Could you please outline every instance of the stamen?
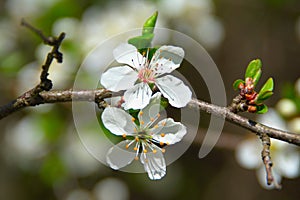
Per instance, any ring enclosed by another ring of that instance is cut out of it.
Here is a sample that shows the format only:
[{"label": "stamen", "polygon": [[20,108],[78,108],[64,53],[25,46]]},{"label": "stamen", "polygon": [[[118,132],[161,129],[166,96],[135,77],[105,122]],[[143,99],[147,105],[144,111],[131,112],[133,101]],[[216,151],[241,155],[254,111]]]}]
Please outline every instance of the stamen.
[{"label": "stamen", "polygon": [[165,154],[166,150],[162,148],[161,150],[163,154],[164,152]]},{"label": "stamen", "polygon": [[143,152],[146,153],[148,152],[147,149],[144,149]]},{"label": "stamen", "polygon": [[159,127],[157,123],[154,127],[154,128],[158,128]]},{"label": "stamen", "polygon": [[161,147],[162,146],[164,145],[164,142],[161,142],[159,143]]},{"label": "stamen", "polygon": [[135,138],[135,142],[136,140],[138,143],[139,139],[137,135]]},{"label": "stamen", "polygon": [[157,119],[158,118],[161,116],[159,112],[157,115]]},{"label": "stamen", "polygon": [[161,133],[160,136],[163,137],[165,136],[165,133]]},{"label": "stamen", "polygon": [[144,121],[139,122],[142,124],[140,125],[144,125]]},{"label": "stamen", "polygon": [[141,117],[143,115],[143,111],[140,111],[139,114]]},{"label": "stamen", "polygon": [[139,160],[138,156],[134,156],[136,157],[134,158],[136,161]]},{"label": "stamen", "polygon": [[125,133],[121,136],[124,138],[126,138],[126,134]]},{"label": "stamen", "polygon": [[132,119],[131,119],[133,123],[135,120],[135,118],[133,116]]},{"label": "stamen", "polygon": [[154,154],[158,152],[156,151],[158,150],[154,149],[152,151]]},{"label": "stamen", "polygon": [[164,121],[160,124],[163,126],[167,125],[166,124],[166,121]]},{"label": "stamen", "polygon": [[153,116],[152,118],[151,116],[150,121],[153,122],[154,120]]}]

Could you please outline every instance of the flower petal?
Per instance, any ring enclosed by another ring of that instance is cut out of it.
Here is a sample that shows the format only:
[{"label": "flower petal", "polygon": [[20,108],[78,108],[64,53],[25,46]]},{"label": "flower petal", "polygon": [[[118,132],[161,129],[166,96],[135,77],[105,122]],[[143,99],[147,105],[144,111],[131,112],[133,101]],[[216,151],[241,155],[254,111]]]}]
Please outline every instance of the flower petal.
[{"label": "flower petal", "polygon": [[173,72],[172,71],[179,67],[184,57],[184,51],[182,48],[173,46],[162,46],[157,50],[151,60],[150,65],[150,69],[153,69],[155,72],[157,76],[158,76],[162,74]]},{"label": "flower petal", "polygon": [[[152,180],[158,180],[165,176],[166,172],[166,165],[165,160],[161,151],[157,150],[157,152],[155,153],[151,152],[147,153],[142,153],[140,157],[140,159],[142,163],[144,166],[145,171],[148,173],[148,177]],[[154,144],[153,147],[155,147],[156,148]]]},{"label": "flower petal", "polygon": [[171,75],[166,75],[166,76],[156,79],[156,85],[159,89],[163,96],[167,98],[172,106],[179,108],[186,106],[187,104],[191,99],[192,93],[188,86],[187,86],[179,79]]},{"label": "flower petal", "polygon": [[135,125],[132,121],[132,119],[131,115],[130,115],[123,110],[118,108],[113,107],[109,107],[105,109],[104,110],[101,117],[104,125],[110,132],[116,135],[118,135],[120,136],[124,134],[131,135],[133,135],[135,127]]},{"label": "flower petal", "polygon": [[132,151],[127,150],[126,147],[131,141],[132,140],[124,140],[126,141],[121,141],[121,142],[114,146],[109,149],[107,154],[106,159],[107,162],[111,168],[117,170],[130,164],[134,159],[136,155],[136,153]]},{"label": "flower petal", "polygon": [[145,83],[141,83],[137,84],[133,87],[127,90],[124,94],[124,100],[125,102],[121,105],[123,106],[125,110],[131,109],[141,109],[145,107],[145,106],[149,104],[152,93],[151,88]]},{"label": "flower petal", "polygon": [[146,60],[146,58],[141,55],[136,48],[136,47],[127,43],[122,43],[115,49],[114,49],[113,53],[114,57],[119,63],[123,63],[133,67],[137,69],[140,69],[145,64]]},{"label": "flower petal", "polygon": [[153,136],[153,139],[159,142],[162,142],[166,144],[174,144],[182,140],[187,131],[186,127],[182,124],[178,122],[174,122],[174,120],[170,118],[168,118],[161,121],[157,124],[158,126],[151,129],[150,130],[151,133],[153,133],[152,138]]},{"label": "flower petal", "polygon": [[101,79],[101,86],[102,84],[105,88],[114,92],[117,92],[121,90],[125,90],[134,86],[134,84],[138,78],[138,73],[128,66],[118,66],[120,67],[115,67],[111,68],[102,74]]},{"label": "flower petal", "polygon": [[148,127],[158,118],[160,109],[161,109],[160,101],[161,99],[161,94],[159,91],[152,96],[149,104],[139,112],[138,117],[140,124],[140,126],[141,128]]},{"label": "flower petal", "polygon": [[276,162],[274,161],[276,167],[282,176],[286,177],[287,178],[295,178],[299,176],[300,172],[300,157],[299,153],[296,148],[292,148],[291,146],[286,146],[285,149],[280,149],[280,151],[276,152],[276,155],[274,153],[274,159],[276,157]]},{"label": "flower petal", "polygon": [[239,164],[243,167],[247,169],[253,169],[257,168],[261,165],[262,165],[261,157],[260,154],[261,148],[259,140],[249,139],[248,140],[242,141],[238,146],[236,150],[236,158]]}]

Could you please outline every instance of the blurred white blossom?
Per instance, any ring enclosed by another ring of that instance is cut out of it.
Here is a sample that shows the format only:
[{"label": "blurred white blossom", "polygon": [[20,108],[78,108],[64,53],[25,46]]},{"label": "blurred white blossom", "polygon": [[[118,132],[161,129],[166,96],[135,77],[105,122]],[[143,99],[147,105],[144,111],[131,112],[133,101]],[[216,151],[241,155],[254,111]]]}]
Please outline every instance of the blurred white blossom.
[{"label": "blurred white blossom", "polygon": [[[282,141],[274,139],[271,139],[271,147],[270,151],[273,164],[272,170],[276,181],[279,182],[281,181],[282,177],[289,178],[295,178],[299,176],[300,172],[300,152],[298,147],[294,146]],[[261,141],[257,138],[252,138],[244,141],[239,144],[236,150],[236,158],[239,164],[244,167],[248,169],[256,169],[258,179],[261,186],[267,189],[275,188],[273,184],[269,186],[266,182],[266,173],[263,162],[261,158],[261,152],[262,148]],[[286,124],[283,120],[277,113],[274,109],[270,109],[267,113],[259,116],[258,121],[263,124],[276,128],[283,130],[287,130]]]}]

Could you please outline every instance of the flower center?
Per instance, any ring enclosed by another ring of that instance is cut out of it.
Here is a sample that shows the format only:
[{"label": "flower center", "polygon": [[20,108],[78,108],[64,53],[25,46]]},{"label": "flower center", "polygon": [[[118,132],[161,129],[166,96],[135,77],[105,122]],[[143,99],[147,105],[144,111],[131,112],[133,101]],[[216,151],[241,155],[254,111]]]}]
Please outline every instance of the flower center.
[{"label": "flower center", "polygon": [[155,81],[155,77],[153,72],[154,71],[148,68],[141,68],[143,69],[139,70],[138,77],[141,82],[148,83],[154,83]]}]

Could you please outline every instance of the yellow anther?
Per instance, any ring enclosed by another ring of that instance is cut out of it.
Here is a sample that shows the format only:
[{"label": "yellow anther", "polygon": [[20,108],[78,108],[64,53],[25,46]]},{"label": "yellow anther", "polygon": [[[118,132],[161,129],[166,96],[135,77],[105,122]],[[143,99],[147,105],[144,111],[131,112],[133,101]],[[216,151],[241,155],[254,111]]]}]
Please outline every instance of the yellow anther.
[{"label": "yellow anther", "polygon": [[161,149],[162,153],[165,153],[167,151],[165,149]]},{"label": "yellow anther", "polygon": [[135,120],[135,118],[133,116],[132,119],[131,119],[133,123]]},{"label": "yellow anther", "polygon": [[166,121],[164,121],[161,123],[163,127],[164,126],[166,125]]},{"label": "yellow anther", "polygon": [[137,138],[136,136],[135,139],[138,143],[139,139],[138,136]]},{"label": "yellow anther", "polygon": [[137,151],[139,149],[136,147],[134,147],[134,151]]},{"label": "yellow anther", "polygon": [[141,111],[140,110],[139,115],[143,115],[143,111]]},{"label": "yellow anther", "polygon": [[126,134],[125,133],[121,136],[124,138],[126,138]]},{"label": "yellow anther", "polygon": [[170,143],[168,142],[165,144],[170,145]]},{"label": "yellow anther", "polygon": [[140,124],[143,125],[144,125],[144,121],[141,121]]},{"label": "yellow anther", "polygon": [[157,124],[153,127],[155,128],[158,128],[159,126]]},{"label": "yellow anther", "polygon": [[164,142],[160,142],[160,145],[163,146],[164,144]]},{"label": "yellow anther", "polygon": [[148,152],[147,149],[144,149],[143,152],[146,153]]},{"label": "yellow anther", "polygon": [[153,116],[152,118],[151,116],[150,121],[153,122],[154,120]]},{"label": "yellow anther", "polygon": [[129,147],[128,143],[126,146],[126,149],[130,148]]},{"label": "yellow anther", "polygon": [[135,159],[136,161],[140,159],[136,156],[134,159]]},{"label": "yellow anther", "polygon": [[137,129],[135,128],[132,130],[135,132],[137,132]]},{"label": "yellow anther", "polygon": [[157,117],[159,118],[161,116],[158,112]]},{"label": "yellow anther", "polygon": [[154,154],[158,152],[157,151],[156,149],[152,149],[154,150],[152,151]]},{"label": "yellow anther", "polygon": [[165,136],[165,133],[161,133],[160,136],[163,137]]}]

